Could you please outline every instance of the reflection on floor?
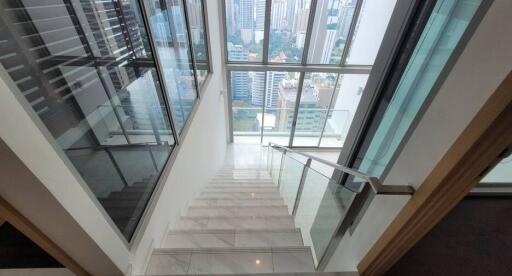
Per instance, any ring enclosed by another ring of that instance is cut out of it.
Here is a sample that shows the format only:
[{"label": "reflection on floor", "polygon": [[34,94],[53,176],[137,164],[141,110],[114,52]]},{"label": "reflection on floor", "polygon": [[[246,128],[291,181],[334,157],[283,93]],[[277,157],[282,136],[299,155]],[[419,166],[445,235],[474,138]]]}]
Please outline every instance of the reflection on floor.
[{"label": "reflection on floor", "polygon": [[154,145],[148,146],[113,147],[96,149],[88,149],[67,151],[67,155],[91,189],[116,225],[127,238],[131,237],[150,197],[160,173],[171,150],[168,145]]},{"label": "reflection on floor", "polygon": [[230,145],[225,165],[209,183],[199,197],[189,206],[188,211],[177,223],[168,235],[163,248],[155,250],[151,258],[147,273],[149,275],[190,274],[290,273],[313,272],[314,266],[310,248],[303,245],[300,230],[295,227],[293,218],[266,169],[266,152],[261,146],[247,145]]}]

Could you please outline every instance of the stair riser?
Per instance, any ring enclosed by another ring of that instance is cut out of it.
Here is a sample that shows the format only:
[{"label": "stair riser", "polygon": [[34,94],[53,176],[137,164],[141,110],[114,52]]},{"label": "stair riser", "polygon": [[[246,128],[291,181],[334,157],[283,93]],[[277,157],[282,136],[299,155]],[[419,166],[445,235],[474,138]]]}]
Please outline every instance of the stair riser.
[{"label": "stair riser", "polygon": [[174,229],[179,230],[186,230],[193,229],[197,230],[204,229],[294,229],[295,226],[292,218],[278,217],[268,217],[264,218],[248,218],[218,219],[214,218],[184,219],[179,220]]},{"label": "stair riser", "polygon": [[165,248],[235,248],[260,247],[283,246],[303,246],[302,239],[300,232],[292,232],[250,231],[246,232],[242,231],[224,231],[217,233],[175,233],[169,234],[163,246]]},{"label": "stair riser", "polygon": [[250,207],[232,206],[228,207],[209,207],[189,208],[186,214],[187,217],[197,217],[220,216],[279,216],[284,216],[289,215],[288,209],[284,206],[266,207]]}]

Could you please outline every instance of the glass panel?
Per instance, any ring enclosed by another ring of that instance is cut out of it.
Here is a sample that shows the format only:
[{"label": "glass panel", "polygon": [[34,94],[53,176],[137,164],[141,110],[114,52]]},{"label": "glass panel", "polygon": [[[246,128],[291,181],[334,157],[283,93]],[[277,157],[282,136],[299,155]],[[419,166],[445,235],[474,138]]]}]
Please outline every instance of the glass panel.
[{"label": "glass panel", "polygon": [[187,0],[187,13],[190,27],[192,47],[193,47],[196,67],[196,71],[198,83],[198,86],[201,87],[205,80],[207,76],[209,69],[208,50],[206,42],[206,32],[204,20],[203,0]]},{"label": "glass panel", "polygon": [[492,184],[511,184],[512,182],[512,155],[508,156],[510,157],[505,158],[499,163],[489,172],[485,175],[485,177],[479,182],[481,183]]},{"label": "glass panel", "polygon": [[315,17],[307,60],[308,64],[340,64],[343,51],[347,41],[351,23],[354,15],[357,0],[331,0],[327,1],[319,1],[316,8]]},{"label": "glass panel", "polygon": [[391,159],[412,123],[439,76],[447,61],[479,6],[481,1],[477,0],[460,1],[451,0],[447,1],[441,1],[436,4],[397,87],[393,92],[392,96],[385,96],[379,107],[377,116],[370,126],[371,133],[366,136],[362,149],[358,154],[354,167],[372,176],[380,177],[390,163]]},{"label": "glass panel", "polygon": [[307,28],[309,17],[311,0],[272,0],[270,24],[269,43],[269,62],[278,63],[302,63],[303,50],[306,37]]},{"label": "glass panel", "polygon": [[337,74],[331,73],[306,73],[303,86],[299,107],[293,146],[309,146],[316,147],[318,146],[321,134],[323,128],[327,117],[327,113],[336,84]]},{"label": "glass panel", "polygon": [[275,184],[278,185],[279,183],[279,174],[280,174],[282,155],[283,157],[282,151],[275,149],[274,148],[272,155],[272,161],[271,176]]},{"label": "glass panel", "polygon": [[352,40],[347,57],[346,64],[368,65],[372,65],[382,42],[383,37],[388,25],[397,0],[359,0],[363,1],[357,24],[355,28]]},{"label": "glass panel", "polygon": [[340,75],[338,81],[337,88],[337,92],[333,98],[320,144],[321,147],[342,147],[360,101],[368,76],[369,75]]},{"label": "glass panel", "polygon": [[195,86],[193,66],[188,44],[189,42],[185,21],[184,9],[182,1],[176,0],[167,0],[165,1],[145,1],[144,4],[148,10],[150,15],[153,34],[158,53],[161,63],[163,76],[171,103],[176,130],[181,132],[189,116],[197,96],[197,92]]},{"label": "glass panel", "polygon": [[271,142],[288,147],[294,114],[299,79],[300,73],[290,72],[271,72],[267,72],[267,79],[265,91],[266,95],[266,99],[263,134],[263,144],[267,144]]},{"label": "glass panel", "polygon": [[337,228],[338,224],[342,221],[351,200],[356,194],[341,186],[334,181],[313,169],[308,168],[306,177],[295,219],[296,226],[300,228],[305,246],[311,246],[313,252],[313,256],[316,266],[323,255]]},{"label": "glass panel", "polygon": [[[69,158],[86,183],[124,235],[130,240],[158,177],[174,144],[173,138],[159,83],[140,12],[130,1],[65,1],[60,0],[26,1],[0,1],[0,61],[29,103]],[[156,166],[150,161],[149,148],[154,155]],[[142,56],[145,62],[138,62]]]},{"label": "glass panel", "polygon": [[265,8],[266,4],[266,0],[226,0],[226,23],[227,39],[228,61],[237,61],[262,62],[262,47],[264,35]]},{"label": "glass panel", "polygon": [[261,129],[263,122],[263,103],[265,91],[265,72],[232,71],[231,76],[232,110],[233,114],[233,128],[234,142],[241,143],[252,143],[257,144],[261,143]]},{"label": "glass panel", "polygon": [[291,157],[288,154],[284,156],[283,165],[283,169],[281,175],[281,179],[279,189],[282,197],[284,201],[288,208],[290,215],[292,214],[298,191],[302,174],[304,168],[304,164],[295,159]]}]

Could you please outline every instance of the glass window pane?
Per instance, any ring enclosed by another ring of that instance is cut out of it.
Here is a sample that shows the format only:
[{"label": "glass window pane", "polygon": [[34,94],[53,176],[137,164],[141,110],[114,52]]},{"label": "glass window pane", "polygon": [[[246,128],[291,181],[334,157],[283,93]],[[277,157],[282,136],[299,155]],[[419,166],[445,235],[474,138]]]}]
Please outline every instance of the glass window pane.
[{"label": "glass window pane", "polygon": [[[127,240],[131,239],[164,165],[173,147],[174,142],[153,57],[148,47],[144,24],[137,6],[128,1],[73,1],[65,5],[62,0],[40,1],[0,1],[1,16],[0,23],[0,62],[56,141]],[[141,57],[145,57],[144,62],[136,62]]]},{"label": "glass window pane", "polygon": [[264,34],[265,10],[266,0],[226,0],[226,22],[228,61],[237,61],[262,62],[262,49]]},{"label": "glass window pane", "polygon": [[167,93],[169,95],[173,117],[177,131],[181,132],[189,116],[197,96],[197,92],[195,86],[194,74],[192,62],[188,44],[189,43],[187,31],[185,23],[184,10],[182,1],[176,0],[167,0],[165,1],[150,1],[144,2],[150,14],[153,34],[159,56],[161,61],[163,77],[166,85]]},{"label": "glass window pane", "polygon": [[322,130],[324,126],[327,116],[327,114],[336,83],[337,74],[331,73],[306,73],[300,100],[296,126],[293,144],[293,146],[307,146],[316,147],[318,146]]},{"label": "glass window pane", "polygon": [[332,101],[329,111],[326,124],[323,133],[320,145],[322,147],[342,147],[360,101],[368,76],[364,74],[359,75],[340,75],[338,82],[337,92]]},{"label": "glass window pane", "polygon": [[343,50],[344,50],[355,9],[358,0],[330,0],[328,1],[319,1],[316,8],[315,17],[307,60],[308,64],[340,64]]},{"label": "glass window pane", "polygon": [[204,15],[203,3],[202,0],[187,0],[187,10],[190,27],[192,47],[193,47],[196,67],[197,81],[198,79],[198,86],[201,87],[203,83],[207,76],[209,69],[208,50],[206,42],[206,32],[203,15]]},{"label": "glass window pane", "polygon": [[437,2],[424,29],[397,87],[392,92],[392,96],[387,96],[385,101],[380,103],[377,119],[373,121],[370,127],[372,132],[367,135],[363,144],[363,149],[359,153],[354,167],[373,176],[380,177],[389,165],[393,155],[403,140],[407,131],[414,120],[453,51],[480,4],[481,0],[473,0],[463,1],[449,0]]},{"label": "glass window pane", "polygon": [[353,38],[348,53],[346,62],[347,64],[368,65],[372,65],[382,42],[383,37],[386,30],[396,2],[396,0],[361,0],[363,1],[357,24],[355,28]]},{"label": "glass window pane", "polygon": [[288,146],[293,120],[300,73],[294,72],[275,72],[271,71],[267,73],[266,89],[265,87],[266,98],[263,135],[263,144],[268,144],[269,141],[284,146]]},{"label": "glass window pane", "polygon": [[269,40],[269,62],[278,63],[301,63],[307,28],[309,17],[311,0],[272,0]]},{"label": "glass window pane", "polygon": [[488,172],[485,176],[479,183],[492,184],[508,184],[512,183],[512,154],[506,158],[502,159],[499,163],[495,165],[493,169]]},{"label": "glass window pane", "polygon": [[259,144],[261,141],[261,128],[263,121],[263,99],[265,91],[265,72],[233,71],[231,73],[232,113],[234,142],[243,143],[255,143]]}]

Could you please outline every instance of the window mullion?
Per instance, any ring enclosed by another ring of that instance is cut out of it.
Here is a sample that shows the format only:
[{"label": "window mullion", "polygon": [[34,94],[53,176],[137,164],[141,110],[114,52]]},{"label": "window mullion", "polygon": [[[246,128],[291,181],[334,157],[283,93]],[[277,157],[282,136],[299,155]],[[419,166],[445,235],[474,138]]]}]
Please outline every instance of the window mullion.
[{"label": "window mullion", "polygon": [[264,32],[263,51],[263,55],[262,60],[263,64],[268,64],[269,46],[269,34],[270,30],[271,12],[271,6],[272,0],[266,0],[265,11],[265,17]]},{"label": "window mullion", "polygon": [[323,127],[319,137],[318,145],[316,146],[320,147],[321,142],[326,126],[330,110],[333,110],[333,102],[335,98],[337,98],[340,89],[336,89],[338,88],[338,85],[341,81],[341,74],[338,74],[335,84],[333,90],[334,88],[333,94],[332,92],[331,96],[327,110],[326,117],[324,121]]},{"label": "window mullion", "polygon": [[292,126],[290,138],[288,147],[292,147],[295,134],[297,120],[301,97],[303,88],[303,84],[306,72],[302,72],[299,77],[299,81],[296,99],[295,104],[293,121],[292,122]]},{"label": "window mullion", "polygon": [[348,56],[349,51],[355,31],[356,26],[360,15],[362,5],[364,0],[358,0],[356,4],[354,12],[349,29],[346,42],[344,47],[343,49],[342,56],[340,62],[340,66],[344,66],[346,64],[346,60]]},{"label": "window mullion", "polygon": [[310,9],[310,13],[308,19],[308,23],[306,32],[306,36],[304,44],[302,60],[302,65],[306,65],[307,64],[307,60],[312,32],[316,10],[317,5],[318,1],[316,0],[312,0],[311,3]]}]

